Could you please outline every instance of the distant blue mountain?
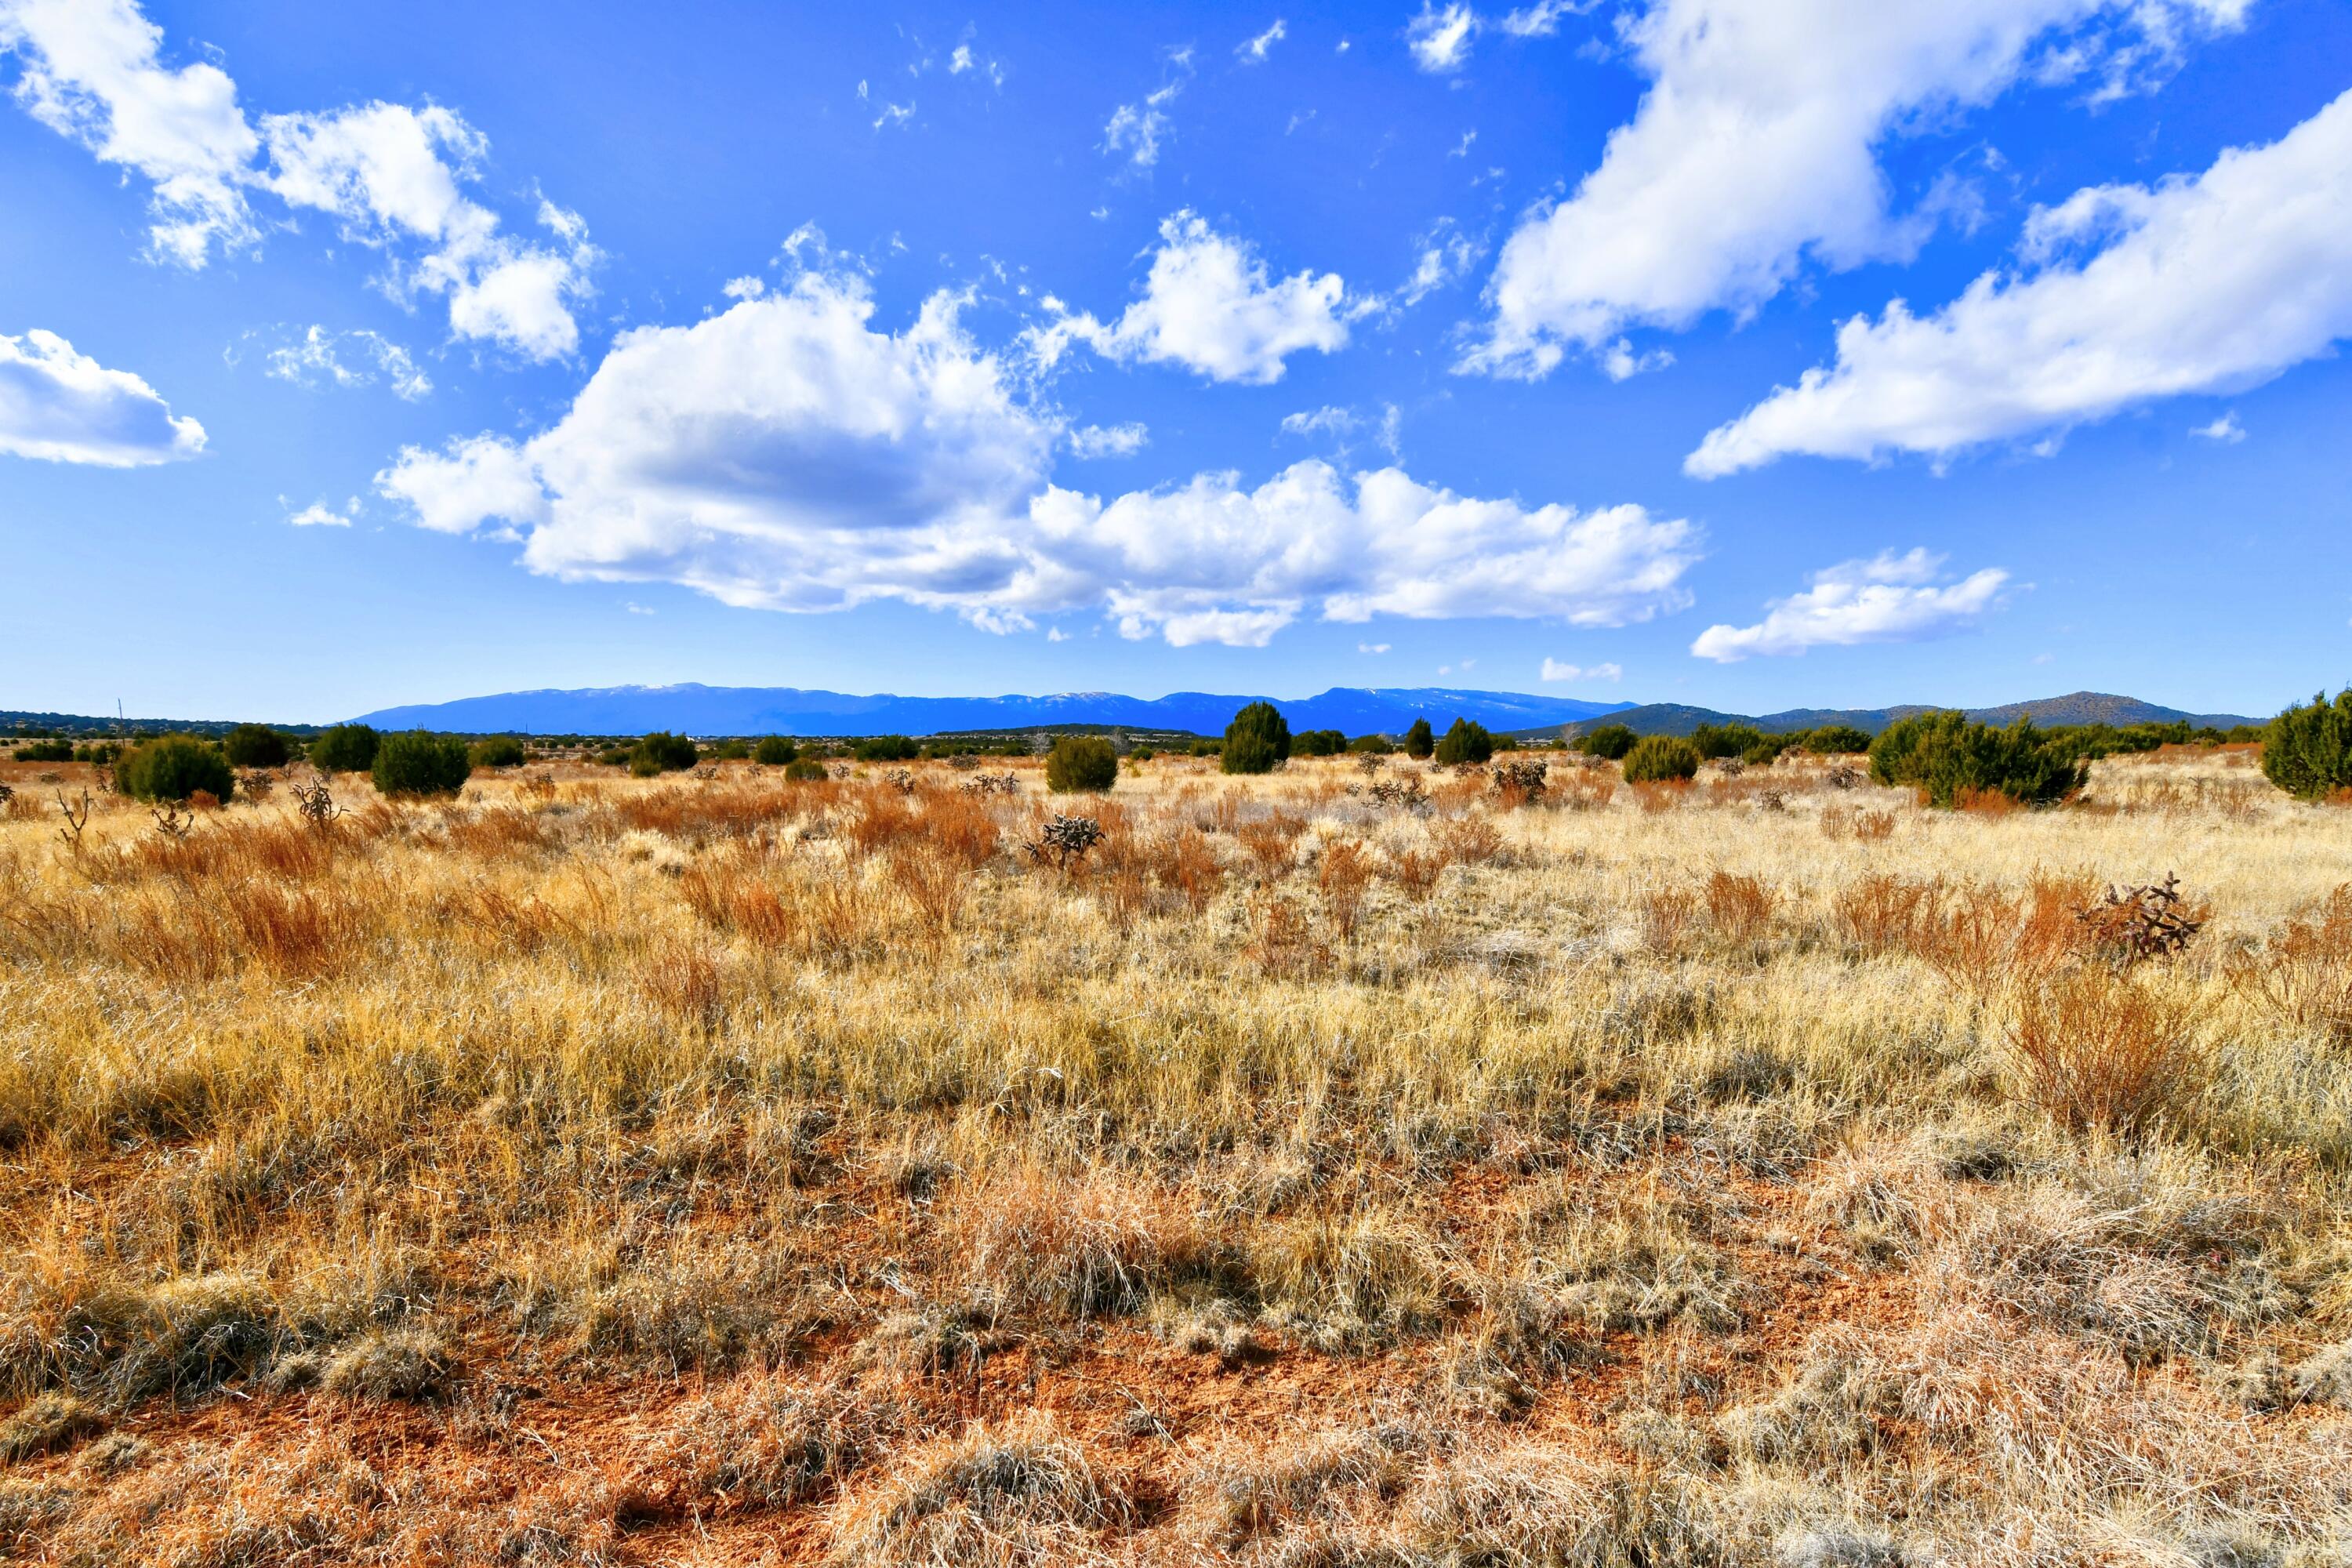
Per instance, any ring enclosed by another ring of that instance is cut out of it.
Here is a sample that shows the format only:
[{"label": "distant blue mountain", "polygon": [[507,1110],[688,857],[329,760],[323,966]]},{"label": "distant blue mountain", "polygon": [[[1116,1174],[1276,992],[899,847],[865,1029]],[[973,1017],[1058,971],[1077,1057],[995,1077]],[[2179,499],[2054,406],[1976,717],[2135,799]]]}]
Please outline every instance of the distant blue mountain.
[{"label": "distant blue mountain", "polygon": [[[526,691],[388,709],[359,716],[377,729],[421,728],[463,733],[624,735],[664,729],[693,735],[918,735],[1065,724],[1093,724],[1219,734],[1252,696],[1181,692],[1151,700],[1103,692],[983,698],[920,698],[782,688],[733,688],[687,685]],[[1632,707],[1539,695],[1442,689],[1336,689],[1302,700],[1270,699],[1295,730],[1336,729],[1353,734],[1402,731],[1422,717],[1442,731],[1458,715],[1499,731],[1579,721]]]}]

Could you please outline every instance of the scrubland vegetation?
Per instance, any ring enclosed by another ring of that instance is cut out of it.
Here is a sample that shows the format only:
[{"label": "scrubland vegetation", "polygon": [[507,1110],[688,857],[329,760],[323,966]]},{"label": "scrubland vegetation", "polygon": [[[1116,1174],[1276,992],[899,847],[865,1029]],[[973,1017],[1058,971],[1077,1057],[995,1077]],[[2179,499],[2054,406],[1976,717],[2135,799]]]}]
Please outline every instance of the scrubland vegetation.
[{"label": "scrubland vegetation", "polygon": [[[1449,1564],[2336,1563],[2352,1541],[2352,816],[2273,788],[2249,746],[2101,757],[2067,804],[2029,809],[1923,731],[1916,779],[1874,784],[1859,757],[1643,752],[1642,783],[1606,758],[1497,751],[1490,766],[1339,753],[1247,772],[1291,737],[1245,726],[1223,758],[1128,759],[1109,793],[1051,794],[1034,760],[676,762],[665,750],[477,770],[454,798],[289,768],[184,812],[101,791],[88,763],[0,763],[0,1557],[56,1563],[1079,1563]],[[345,734],[346,765],[433,780],[466,761]]]}]

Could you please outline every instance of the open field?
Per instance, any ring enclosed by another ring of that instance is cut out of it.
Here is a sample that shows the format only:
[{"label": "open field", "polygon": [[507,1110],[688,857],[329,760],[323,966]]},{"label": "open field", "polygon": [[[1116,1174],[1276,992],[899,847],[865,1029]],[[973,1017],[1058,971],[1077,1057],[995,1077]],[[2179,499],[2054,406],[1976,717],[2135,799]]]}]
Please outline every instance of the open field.
[{"label": "open field", "polygon": [[[301,821],[283,783],[169,837],[133,803],[103,796],[76,848],[52,799],[89,768],[0,764],[0,1558],[72,1563],[1130,1563],[1440,1564],[2335,1563],[2352,1558],[2352,811],[2294,805],[2233,749],[2104,760],[2081,802],[2044,812],[1933,813],[1811,758],[1644,792],[1561,760],[1533,799],[1481,773],[1335,758],[1238,781],[1186,758],[1148,762],[1102,803],[1047,795],[1033,763],[1002,794],[944,764],[797,784],[742,764],[645,782],[580,765],[478,776],[457,804],[383,804],[355,778],[331,828]],[[2081,910],[2174,871],[2202,924],[2181,950],[2137,961]],[[1066,865],[1024,850],[1049,808],[1098,816],[1105,841]]]}]

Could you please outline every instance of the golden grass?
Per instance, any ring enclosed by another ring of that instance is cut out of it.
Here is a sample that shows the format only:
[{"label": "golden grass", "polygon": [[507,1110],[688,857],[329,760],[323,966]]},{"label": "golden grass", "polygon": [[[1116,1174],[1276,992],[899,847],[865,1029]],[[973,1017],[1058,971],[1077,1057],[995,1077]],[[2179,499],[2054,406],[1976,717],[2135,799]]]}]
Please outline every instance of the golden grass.
[{"label": "golden grass", "polygon": [[[458,802],[386,804],[344,782],[341,821],[314,828],[281,790],[203,814],[184,838],[103,794],[77,847],[50,795],[78,803],[88,768],[0,765],[16,789],[0,841],[0,1555],[49,1563],[2314,1563],[2352,1543],[2352,817],[2271,793],[2242,752],[2105,760],[2083,802],[2056,810],[1932,812],[1811,758],[1675,786],[1621,787],[1613,768],[1553,763],[1547,780],[1330,758],[1251,781],[1160,758],[1076,805],[1106,832],[1083,856],[1030,856],[1049,805],[1034,766],[984,795],[944,766],[794,784],[745,764],[648,782],[571,763],[477,780]],[[2103,890],[2177,872],[2206,922],[2181,952],[2141,961],[2080,917]]]}]

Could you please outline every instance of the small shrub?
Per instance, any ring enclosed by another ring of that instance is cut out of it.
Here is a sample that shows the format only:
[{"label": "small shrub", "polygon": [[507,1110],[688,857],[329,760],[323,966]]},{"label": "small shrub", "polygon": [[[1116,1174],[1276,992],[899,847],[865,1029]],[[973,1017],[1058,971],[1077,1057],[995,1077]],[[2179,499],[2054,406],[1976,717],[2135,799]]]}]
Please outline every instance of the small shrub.
[{"label": "small shrub", "polygon": [[649,732],[638,741],[629,753],[629,769],[635,776],[652,777],[665,772],[680,771],[693,767],[698,759],[698,752],[689,738],[665,731]]},{"label": "small shrub", "polygon": [[1416,718],[1405,735],[1402,747],[1408,755],[1417,760],[1430,758],[1434,747],[1433,732],[1426,718]]},{"label": "small shrub", "polygon": [[342,724],[331,727],[313,740],[308,749],[309,761],[323,773],[369,772],[373,767],[381,739],[377,731],[365,724]]},{"label": "small shrub", "polygon": [[1399,748],[1386,737],[1377,732],[1359,737],[1349,743],[1348,750],[1351,752],[1374,756],[1383,756],[1391,754]]},{"label": "small shrub", "polygon": [[863,738],[855,744],[854,752],[856,759],[862,762],[903,762],[916,760],[920,754],[921,748],[916,742],[903,735],[882,735]]},{"label": "small shrub", "polygon": [[785,779],[793,782],[807,782],[823,781],[829,776],[825,764],[811,758],[800,758],[790,763],[785,769]]},{"label": "small shrub", "polygon": [[1222,771],[1230,774],[1255,774],[1270,773],[1291,754],[1292,737],[1286,721],[1273,704],[1259,700],[1243,708],[1226,730],[1221,759]]},{"label": "small shrub", "polygon": [[2307,801],[2322,800],[2352,784],[2352,689],[2347,689],[2331,703],[2320,693],[2309,705],[2288,709],[2271,721],[2263,733],[2262,769],[2273,784],[2296,798]]},{"label": "small shrub", "polygon": [[1482,764],[1489,761],[1495,752],[1495,739],[1486,728],[1475,721],[1457,717],[1434,749],[1434,757],[1439,763],[1450,766],[1466,763]]},{"label": "small shrub", "polygon": [[2183,1003],[2146,986],[2094,967],[2021,991],[2008,1042],[2027,1097],[2074,1131],[2096,1128],[2130,1134],[2145,1131],[2159,1121],[2176,1120],[2201,1086],[2210,1063],[2196,1035],[2193,1016]]},{"label": "small shrub", "polygon": [[779,735],[772,735],[761,739],[753,749],[751,755],[754,762],[764,766],[782,766],[792,763],[798,755],[798,747],[791,738]]},{"label": "small shrub", "polygon": [[1585,754],[1612,761],[1622,760],[1637,742],[1638,737],[1628,726],[1621,723],[1601,726],[1580,737],[1575,743],[1577,750]]},{"label": "small shrub", "polygon": [[124,793],[142,801],[184,803],[199,793],[209,793],[217,801],[228,800],[234,793],[234,774],[227,758],[216,747],[187,736],[167,736],[135,746],[116,766],[117,787]]},{"label": "small shrub", "polygon": [[370,773],[376,790],[384,795],[454,795],[464,785],[472,769],[466,743],[458,738],[419,730],[382,737]]},{"label": "small shrub", "polygon": [[1046,760],[1047,786],[1053,793],[1107,792],[1112,788],[1118,773],[1118,757],[1111,741],[1100,736],[1066,735],[1056,740]]},{"label": "small shrub", "polygon": [[502,768],[520,766],[526,761],[525,750],[520,739],[512,736],[494,736],[478,742],[471,749],[469,759],[474,767]]},{"label": "small shrub", "polygon": [[1696,774],[1701,759],[1696,747],[1687,740],[1667,736],[1650,736],[1640,739],[1623,756],[1623,775],[1630,784],[1646,784],[1691,779]]},{"label": "small shrub", "polygon": [[752,750],[748,742],[740,739],[730,738],[719,742],[709,749],[707,754],[709,759],[716,761],[739,761],[750,759]]},{"label": "small shrub", "polygon": [[16,749],[12,755],[15,761],[26,763],[60,763],[73,761],[74,748],[69,742],[62,741],[40,741]]},{"label": "small shrub", "polygon": [[1916,787],[1929,804],[1950,809],[1964,790],[1996,791],[2023,804],[2044,804],[2063,799],[2082,788],[2085,774],[2074,752],[2065,742],[2045,735],[2023,718],[2003,730],[1972,721],[1956,710],[1916,715],[1890,726],[1869,747],[1871,775],[1880,784]]},{"label": "small shrub", "polygon": [[237,768],[274,768],[285,765],[291,753],[286,736],[264,725],[244,722],[235,727],[223,741],[222,748],[229,763]]}]

